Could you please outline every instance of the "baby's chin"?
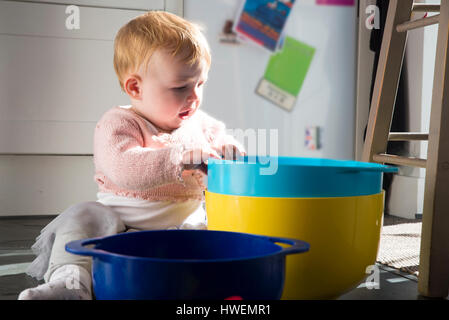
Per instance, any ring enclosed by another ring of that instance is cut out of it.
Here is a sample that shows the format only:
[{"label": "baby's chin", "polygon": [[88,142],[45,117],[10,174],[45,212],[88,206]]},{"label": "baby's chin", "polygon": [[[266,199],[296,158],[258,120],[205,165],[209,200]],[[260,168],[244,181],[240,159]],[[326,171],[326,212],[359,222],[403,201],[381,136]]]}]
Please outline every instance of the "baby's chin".
[{"label": "baby's chin", "polygon": [[190,119],[190,117],[185,119],[181,119],[178,117],[171,123],[168,130],[172,131],[180,128],[185,123]]},{"label": "baby's chin", "polygon": [[192,117],[196,112],[198,108],[194,108],[196,109],[190,111],[186,113],[181,113],[176,116],[170,124],[166,126],[165,130],[169,130],[171,131],[175,130],[179,128],[187,121],[192,118]]}]

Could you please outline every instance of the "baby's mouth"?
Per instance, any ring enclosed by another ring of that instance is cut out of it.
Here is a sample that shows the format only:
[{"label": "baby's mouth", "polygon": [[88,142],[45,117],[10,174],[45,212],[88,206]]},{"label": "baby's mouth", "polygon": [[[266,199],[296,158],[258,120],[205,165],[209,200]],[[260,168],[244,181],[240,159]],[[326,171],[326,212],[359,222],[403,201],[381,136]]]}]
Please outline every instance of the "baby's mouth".
[{"label": "baby's mouth", "polygon": [[183,120],[188,118],[192,110],[188,110],[180,113],[179,114],[178,116]]}]

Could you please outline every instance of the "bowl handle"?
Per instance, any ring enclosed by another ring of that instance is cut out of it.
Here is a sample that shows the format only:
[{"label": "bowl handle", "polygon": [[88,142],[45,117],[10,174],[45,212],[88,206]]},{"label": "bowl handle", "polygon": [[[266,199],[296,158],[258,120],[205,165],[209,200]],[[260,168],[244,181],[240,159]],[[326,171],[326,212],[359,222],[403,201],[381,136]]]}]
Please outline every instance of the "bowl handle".
[{"label": "bowl handle", "polygon": [[304,241],[295,239],[287,238],[272,237],[268,237],[270,241],[274,242],[274,243],[278,242],[279,243],[290,244],[291,246],[283,249],[280,253],[285,255],[297,253],[307,252],[310,248],[310,244]]},{"label": "bowl handle", "polygon": [[67,251],[74,254],[81,255],[96,257],[108,257],[109,255],[108,253],[103,250],[101,250],[93,248],[88,248],[84,246],[88,245],[101,243],[100,242],[104,239],[100,238],[92,238],[90,239],[85,239],[72,241],[66,244],[65,247],[66,251]]}]

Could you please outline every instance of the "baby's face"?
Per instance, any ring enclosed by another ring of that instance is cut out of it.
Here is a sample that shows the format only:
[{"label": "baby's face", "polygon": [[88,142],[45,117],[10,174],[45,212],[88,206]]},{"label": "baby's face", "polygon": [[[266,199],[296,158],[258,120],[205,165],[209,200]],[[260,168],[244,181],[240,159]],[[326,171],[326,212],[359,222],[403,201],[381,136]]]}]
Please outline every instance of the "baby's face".
[{"label": "baby's face", "polygon": [[142,92],[141,100],[135,107],[137,111],[160,128],[166,130],[171,131],[180,127],[184,121],[188,119],[194,114],[201,104],[203,92],[203,88],[206,81],[209,68],[204,58],[199,62],[191,66],[181,61],[180,57],[173,57],[164,51],[158,50],[152,56],[150,61],[148,70],[142,76],[141,88]]}]

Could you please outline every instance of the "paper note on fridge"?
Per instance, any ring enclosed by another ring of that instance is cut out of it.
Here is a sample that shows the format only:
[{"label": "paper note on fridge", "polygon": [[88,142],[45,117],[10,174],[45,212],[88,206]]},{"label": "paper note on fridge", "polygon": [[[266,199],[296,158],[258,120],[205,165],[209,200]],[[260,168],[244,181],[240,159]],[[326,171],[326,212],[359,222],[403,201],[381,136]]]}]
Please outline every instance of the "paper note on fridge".
[{"label": "paper note on fridge", "polygon": [[293,5],[296,0],[245,0],[241,10],[234,24],[234,31],[240,36],[247,40],[249,40],[271,51],[276,51],[280,45],[280,41],[284,27]]},{"label": "paper note on fridge", "polygon": [[287,110],[291,110],[302,87],[307,74],[315,52],[315,48],[287,36],[285,40],[281,51],[271,56],[267,65],[263,79],[260,82],[255,92],[279,106]]}]

